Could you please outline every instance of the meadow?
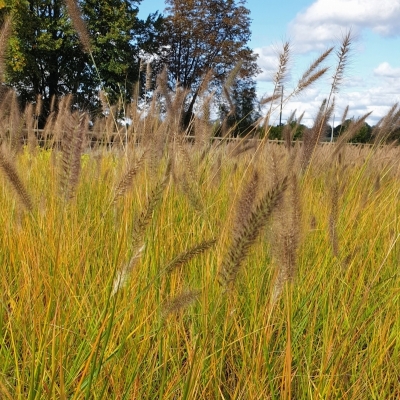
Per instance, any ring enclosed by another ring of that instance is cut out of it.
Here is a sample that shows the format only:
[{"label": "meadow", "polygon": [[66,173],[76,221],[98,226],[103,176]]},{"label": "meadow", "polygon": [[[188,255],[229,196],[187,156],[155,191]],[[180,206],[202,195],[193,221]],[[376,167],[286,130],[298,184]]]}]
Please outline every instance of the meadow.
[{"label": "meadow", "polygon": [[[335,144],[320,144],[321,134],[334,108],[334,95],[342,79],[351,37],[346,35],[339,51],[331,92],[302,142],[291,142],[296,128],[287,123],[285,145],[268,142],[269,120],[287,70],[289,47],[284,46],[275,80],[275,93],[263,102],[272,106],[263,123],[263,139],[214,141],[210,113],[211,98],[205,95],[201,110],[193,121],[194,140],[181,129],[181,108],[185,101],[185,92],[169,93],[162,74],[157,94],[162,95],[166,109],[162,118],[156,100],[148,104],[148,113],[140,113],[133,104],[110,106],[105,99],[104,113],[90,125],[87,113],[72,110],[73,96],[64,96],[52,110],[42,132],[36,128],[41,109],[40,99],[21,112],[15,91],[5,90],[0,105],[0,210],[0,399],[398,399],[400,395],[400,305],[399,242],[400,148],[386,139],[399,127],[400,112],[396,104],[374,129],[375,144],[357,147],[346,143],[370,114],[354,121]],[[327,50],[309,67],[288,99],[309,87],[329,70],[320,66],[333,49]],[[133,123],[122,129],[115,118],[123,112]],[[230,138],[229,127],[222,123],[221,135]],[[228,83],[223,90],[230,103]]]},{"label": "meadow", "polygon": [[310,163],[304,168],[305,144],[285,146],[264,141],[215,142],[200,140],[190,143],[175,134],[170,141],[161,134],[172,121],[153,122],[141,144],[88,147],[86,118],[64,110],[63,123],[52,127],[62,126],[64,137],[48,146],[39,148],[31,135],[26,146],[16,146],[20,141],[4,136],[1,153],[0,234],[1,287],[0,398],[115,399],[266,399],[289,398],[394,399],[400,397],[400,320],[399,233],[400,149],[394,145],[354,146],[345,144],[317,145]]}]

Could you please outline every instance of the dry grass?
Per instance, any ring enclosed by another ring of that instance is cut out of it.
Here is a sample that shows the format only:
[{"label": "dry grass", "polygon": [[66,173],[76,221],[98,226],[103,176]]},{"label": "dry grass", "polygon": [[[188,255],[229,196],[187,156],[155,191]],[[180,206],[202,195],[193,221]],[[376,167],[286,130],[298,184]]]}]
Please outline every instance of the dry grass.
[{"label": "dry grass", "polygon": [[[271,398],[290,393],[292,397],[340,397],[375,396],[396,399],[399,348],[399,302],[397,264],[398,251],[397,200],[399,190],[398,148],[389,149],[346,148],[340,165],[329,162],[334,147],[321,147],[316,150],[315,161],[306,178],[293,176],[284,185],[278,184],[266,195],[263,189],[270,179],[268,169],[278,168],[277,175],[285,173],[286,158],[292,157],[283,146],[272,148],[282,163],[273,165],[270,144],[261,152],[260,161],[266,167],[243,183],[241,179],[253,157],[244,152],[231,161],[219,148],[221,177],[219,186],[212,186],[214,165],[208,166],[202,187],[204,209],[202,215],[192,208],[177,182],[165,179],[165,159],[160,165],[158,178],[143,166],[137,171],[134,184],[114,201],[116,187],[126,174],[126,153],[104,152],[100,160],[88,154],[82,156],[80,183],[76,188],[75,199],[66,209],[63,204],[49,150],[38,150],[35,156],[26,151],[14,157],[16,174],[23,170],[30,171],[19,180],[31,198],[43,199],[43,207],[34,202],[28,215],[20,215],[12,192],[6,190],[12,180],[4,173],[7,184],[0,198],[4,213],[1,221],[2,297],[1,393],[6,398],[25,398],[34,393],[40,398],[82,397],[87,394],[110,397],[171,398],[175,396],[190,398],[217,398],[220,391],[232,397]],[[217,282],[218,272],[223,284],[236,288],[227,295]],[[178,170],[186,165],[183,159],[174,165]],[[237,202],[232,204],[232,194],[237,194]],[[218,237],[218,241],[208,241],[206,237]],[[272,220],[268,214],[275,207]],[[290,343],[287,335],[290,326]]]},{"label": "dry grass", "polygon": [[[0,105],[1,154],[0,241],[0,399],[77,399],[83,398],[194,399],[360,398],[399,399],[400,321],[399,229],[400,151],[396,145],[352,146],[345,143],[320,145],[320,131],[332,108],[332,101],[326,100],[303,147],[288,145],[293,132],[287,128],[287,146],[269,143],[266,138],[255,143],[211,143],[208,130],[208,95],[204,96],[203,120],[193,123],[201,131],[193,145],[183,139],[180,108],[186,96],[182,91],[174,96],[167,90],[165,73],[159,77],[158,94],[162,95],[169,115],[161,119],[155,102],[149,105],[151,112],[136,119],[133,128],[122,134],[111,113],[95,121],[89,130],[87,116],[71,112],[71,97],[59,100],[58,113],[54,111],[47,123],[44,148],[34,148],[34,110],[28,106],[25,113],[12,113],[12,91]],[[299,83],[300,91],[325,73],[321,64],[332,50],[327,50],[312,64]],[[399,122],[397,104],[381,122],[375,135],[380,144]],[[348,52],[347,36],[338,55],[339,63],[331,92],[337,92]],[[275,80],[282,83],[291,54],[288,45],[281,54],[281,66]],[[29,149],[22,145],[21,126],[28,130]],[[113,145],[104,142],[115,137]]]}]

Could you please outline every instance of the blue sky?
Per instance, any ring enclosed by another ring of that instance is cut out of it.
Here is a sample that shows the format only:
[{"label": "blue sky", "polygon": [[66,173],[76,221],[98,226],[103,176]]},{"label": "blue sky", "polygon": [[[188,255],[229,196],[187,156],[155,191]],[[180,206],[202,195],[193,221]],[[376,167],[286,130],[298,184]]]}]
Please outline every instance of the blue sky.
[{"label": "blue sky", "polygon": [[[339,46],[342,35],[351,28],[354,38],[351,56],[344,82],[336,96],[335,125],[339,123],[344,107],[350,105],[349,116],[358,117],[370,111],[374,111],[367,122],[374,124],[386,113],[393,104],[400,101],[400,0],[286,0],[272,2],[265,0],[248,0],[246,5],[251,12],[252,26],[251,24],[252,38],[249,44],[259,56],[258,63],[263,72],[257,78],[257,90],[259,97],[271,94],[272,89],[271,80],[277,64],[277,54],[284,41],[289,41],[292,49],[291,73],[285,85],[288,91],[295,86],[296,80],[319,53],[331,45]],[[331,66],[326,79],[286,105],[283,115],[283,120],[295,109],[298,116],[304,111],[304,123],[310,124],[322,101],[329,93],[329,79],[333,73],[336,60],[334,55],[327,61],[326,66]],[[143,0],[140,6],[140,17],[145,17],[151,12],[164,10],[165,5],[163,0]]]}]

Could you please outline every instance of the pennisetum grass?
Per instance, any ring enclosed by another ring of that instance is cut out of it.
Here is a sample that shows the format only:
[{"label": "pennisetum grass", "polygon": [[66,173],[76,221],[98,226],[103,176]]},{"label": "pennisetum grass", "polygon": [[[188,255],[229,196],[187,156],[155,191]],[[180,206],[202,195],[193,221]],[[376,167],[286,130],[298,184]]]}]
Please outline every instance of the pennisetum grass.
[{"label": "pennisetum grass", "polygon": [[133,180],[145,162],[146,150],[134,164],[133,166],[128,168],[119,182],[115,189],[114,202],[116,202],[119,198],[124,196],[127,191],[133,186]]},{"label": "pennisetum grass", "polygon": [[[71,111],[72,96],[54,100],[43,136],[46,144],[32,152],[23,147],[21,131],[26,126],[31,150],[36,144],[36,115],[40,115],[40,101],[17,113],[15,92],[8,89],[0,100],[1,177],[0,209],[0,397],[5,399],[154,398],[246,398],[251,399],[304,398],[399,398],[398,365],[400,351],[399,273],[399,147],[385,144],[399,126],[399,110],[396,104],[376,127],[374,148],[350,146],[347,141],[368,116],[350,123],[350,130],[333,146],[319,146],[320,135],[333,108],[333,97],[342,83],[352,38],[345,36],[339,53],[330,94],[323,104],[302,149],[291,143],[296,126],[285,128],[286,146],[267,143],[267,133],[263,141],[228,145],[211,143],[210,108],[211,100],[206,76],[199,96],[204,98],[200,120],[198,114],[188,130],[194,130],[196,145],[183,141],[182,108],[186,93],[178,88],[173,95],[168,89],[166,71],[158,77],[157,96],[151,100],[145,116],[131,104],[110,105],[104,96],[106,114],[95,119],[90,130],[87,115]],[[328,48],[312,63],[284,104],[328,73],[324,63],[333,50]],[[275,77],[276,89],[268,101],[271,119],[290,63],[290,46],[285,45],[280,56],[280,66]],[[68,5],[84,47],[90,52],[90,41],[75,1]],[[135,117],[134,126],[121,132],[111,116],[119,110]],[[166,115],[160,116],[158,97],[166,107]],[[8,35],[3,25],[1,41]],[[112,135],[116,139],[112,145],[106,142]]]},{"label": "pennisetum grass", "polygon": [[276,260],[277,270],[271,298],[271,305],[274,306],[282,292],[286,282],[293,283],[295,277],[297,273],[298,257],[298,251],[300,244],[302,207],[298,177],[293,174],[290,178],[288,184],[288,188],[282,202],[279,206],[275,214],[274,228],[274,236],[272,240],[272,247],[271,251]]},{"label": "pennisetum grass", "polygon": [[176,313],[192,304],[199,296],[201,294],[197,291],[188,291],[184,292],[165,302],[162,309],[162,314],[165,319],[172,314]]},{"label": "pennisetum grass", "polygon": [[385,142],[390,136],[400,125],[400,108],[398,102],[391,107],[391,108],[387,114],[380,120],[373,130],[374,144],[379,145]]},{"label": "pennisetum grass", "polygon": [[260,233],[261,229],[265,226],[274,209],[281,199],[283,194],[287,187],[287,180],[285,179],[277,184],[253,206],[252,201],[247,197],[249,192],[254,191],[258,175],[254,175],[248,186],[248,190],[244,189],[242,196],[239,201],[239,208],[231,244],[228,249],[225,257],[220,267],[219,272],[220,281],[222,285],[228,287],[234,284],[239,271],[249,251],[250,247],[255,241]]},{"label": "pennisetum grass", "polygon": [[[337,140],[335,148],[332,154],[332,158],[338,155],[343,148],[343,147],[346,142],[352,141],[351,140],[360,130],[364,125],[366,120],[371,114],[373,112],[369,112],[367,113],[361,117],[351,121],[344,134],[340,135],[338,140]],[[345,116],[347,112],[347,108],[344,114]]]},{"label": "pennisetum grass", "polygon": [[306,171],[313,157],[317,145],[320,140],[322,135],[333,112],[335,107],[335,95],[338,91],[340,86],[343,81],[346,67],[349,61],[349,57],[352,43],[352,33],[350,29],[343,37],[340,49],[336,52],[337,62],[331,85],[330,92],[327,98],[322,103],[319,111],[315,119],[313,127],[308,131],[304,138],[304,145],[301,164],[302,171]]},{"label": "pennisetum grass", "polygon": [[10,154],[9,156],[4,149],[5,148],[0,148],[0,167],[5,176],[7,180],[14,190],[22,206],[28,211],[33,211],[33,201],[29,193],[19,175],[13,163],[10,158]]},{"label": "pennisetum grass", "polygon": [[81,170],[81,157],[83,152],[84,140],[84,134],[87,130],[88,118],[87,114],[81,114],[73,113],[70,121],[66,122],[64,129],[64,135],[62,139],[62,153],[60,167],[60,190],[65,200],[70,201],[75,195],[76,189],[79,182],[79,177]]},{"label": "pennisetum grass", "polygon": [[[11,35],[12,31],[12,21],[11,16],[6,16],[1,27],[0,32],[0,84],[4,82],[5,67],[6,47],[7,49],[8,40]],[[1,92],[3,91],[2,89]]]}]

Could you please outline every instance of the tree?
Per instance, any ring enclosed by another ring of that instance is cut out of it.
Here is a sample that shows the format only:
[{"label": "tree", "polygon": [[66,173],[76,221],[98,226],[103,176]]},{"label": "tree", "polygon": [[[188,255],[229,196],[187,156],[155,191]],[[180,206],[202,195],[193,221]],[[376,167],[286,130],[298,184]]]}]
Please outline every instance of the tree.
[{"label": "tree", "polygon": [[[80,0],[81,6],[92,42],[92,53],[95,64],[96,72],[104,84],[112,102],[116,102],[121,96],[125,100],[130,98],[133,91],[133,87],[139,79],[140,59],[140,51],[153,52],[157,49],[156,37],[163,18],[156,13],[149,15],[146,21],[139,20],[137,16],[139,3],[143,0]],[[96,87],[83,87],[84,92],[90,93],[98,88],[98,83]],[[91,79],[92,86],[95,80]]]},{"label": "tree", "polygon": [[[351,142],[356,143],[370,143],[372,140],[372,128],[368,123],[364,122],[364,123],[358,132],[357,131],[351,139]],[[347,119],[343,122],[344,123],[339,125],[334,128],[334,137],[337,138],[341,135],[343,135],[347,130],[349,126],[354,120],[352,119]]]},{"label": "tree", "polygon": [[6,0],[6,7],[11,15],[13,24],[13,34],[9,41],[6,70],[6,80],[8,84],[16,88],[23,103],[30,101],[34,101],[37,95],[41,95],[44,100],[44,106],[48,111],[51,97],[58,96],[68,92],[77,93],[79,84],[79,78],[87,66],[77,36],[70,23],[61,0]]},{"label": "tree", "polygon": [[199,92],[203,78],[210,68],[214,71],[210,85],[220,95],[223,83],[230,71],[239,61],[243,62],[238,78],[245,79],[253,76],[259,71],[256,62],[256,56],[247,45],[251,33],[249,28],[250,24],[249,11],[244,5],[246,1],[224,0],[166,0],[167,5],[164,31],[161,42],[163,52],[160,61],[168,67],[170,90],[178,85],[189,92],[188,100],[183,115],[183,123],[185,127],[189,124]]},{"label": "tree", "polygon": [[12,15],[14,32],[9,42],[7,62],[7,83],[18,90],[22,102],[33,101],[39,94],[43,99],[45,116],[49,111],[51,98],[69,93],[75,94],[75,104],[82,108],[93,110],[99,103],[97,93],[102,84],[108,94],[111,102],[115,102],[118,98],[130,99],[133,86],[139,75],[139,58],[140,46],[154,48],[151,42],[153,25],[159,22],[160,16],[152,15],[145,21],[140,21],[137,17],[139,0],[78,0],[89,33],[91,54],[84,50],[72,23],[63,0],[6,0],[6,10]]},{"label": "tree", "polygon": [[[237,79],[233,85],[230,96],[231,97],[232,105],[222,103],[220,107],[220,114],[221,119],[228,118],[228,127],[233,130],[233,136],[244,136],[256,130],[256,123],[260,117],[260,113],[257,109],[258,104],[257,99],[255,81],[251,78],[247,78],[245,79]],[[229,110],[231,106],[233,109]]]}]

